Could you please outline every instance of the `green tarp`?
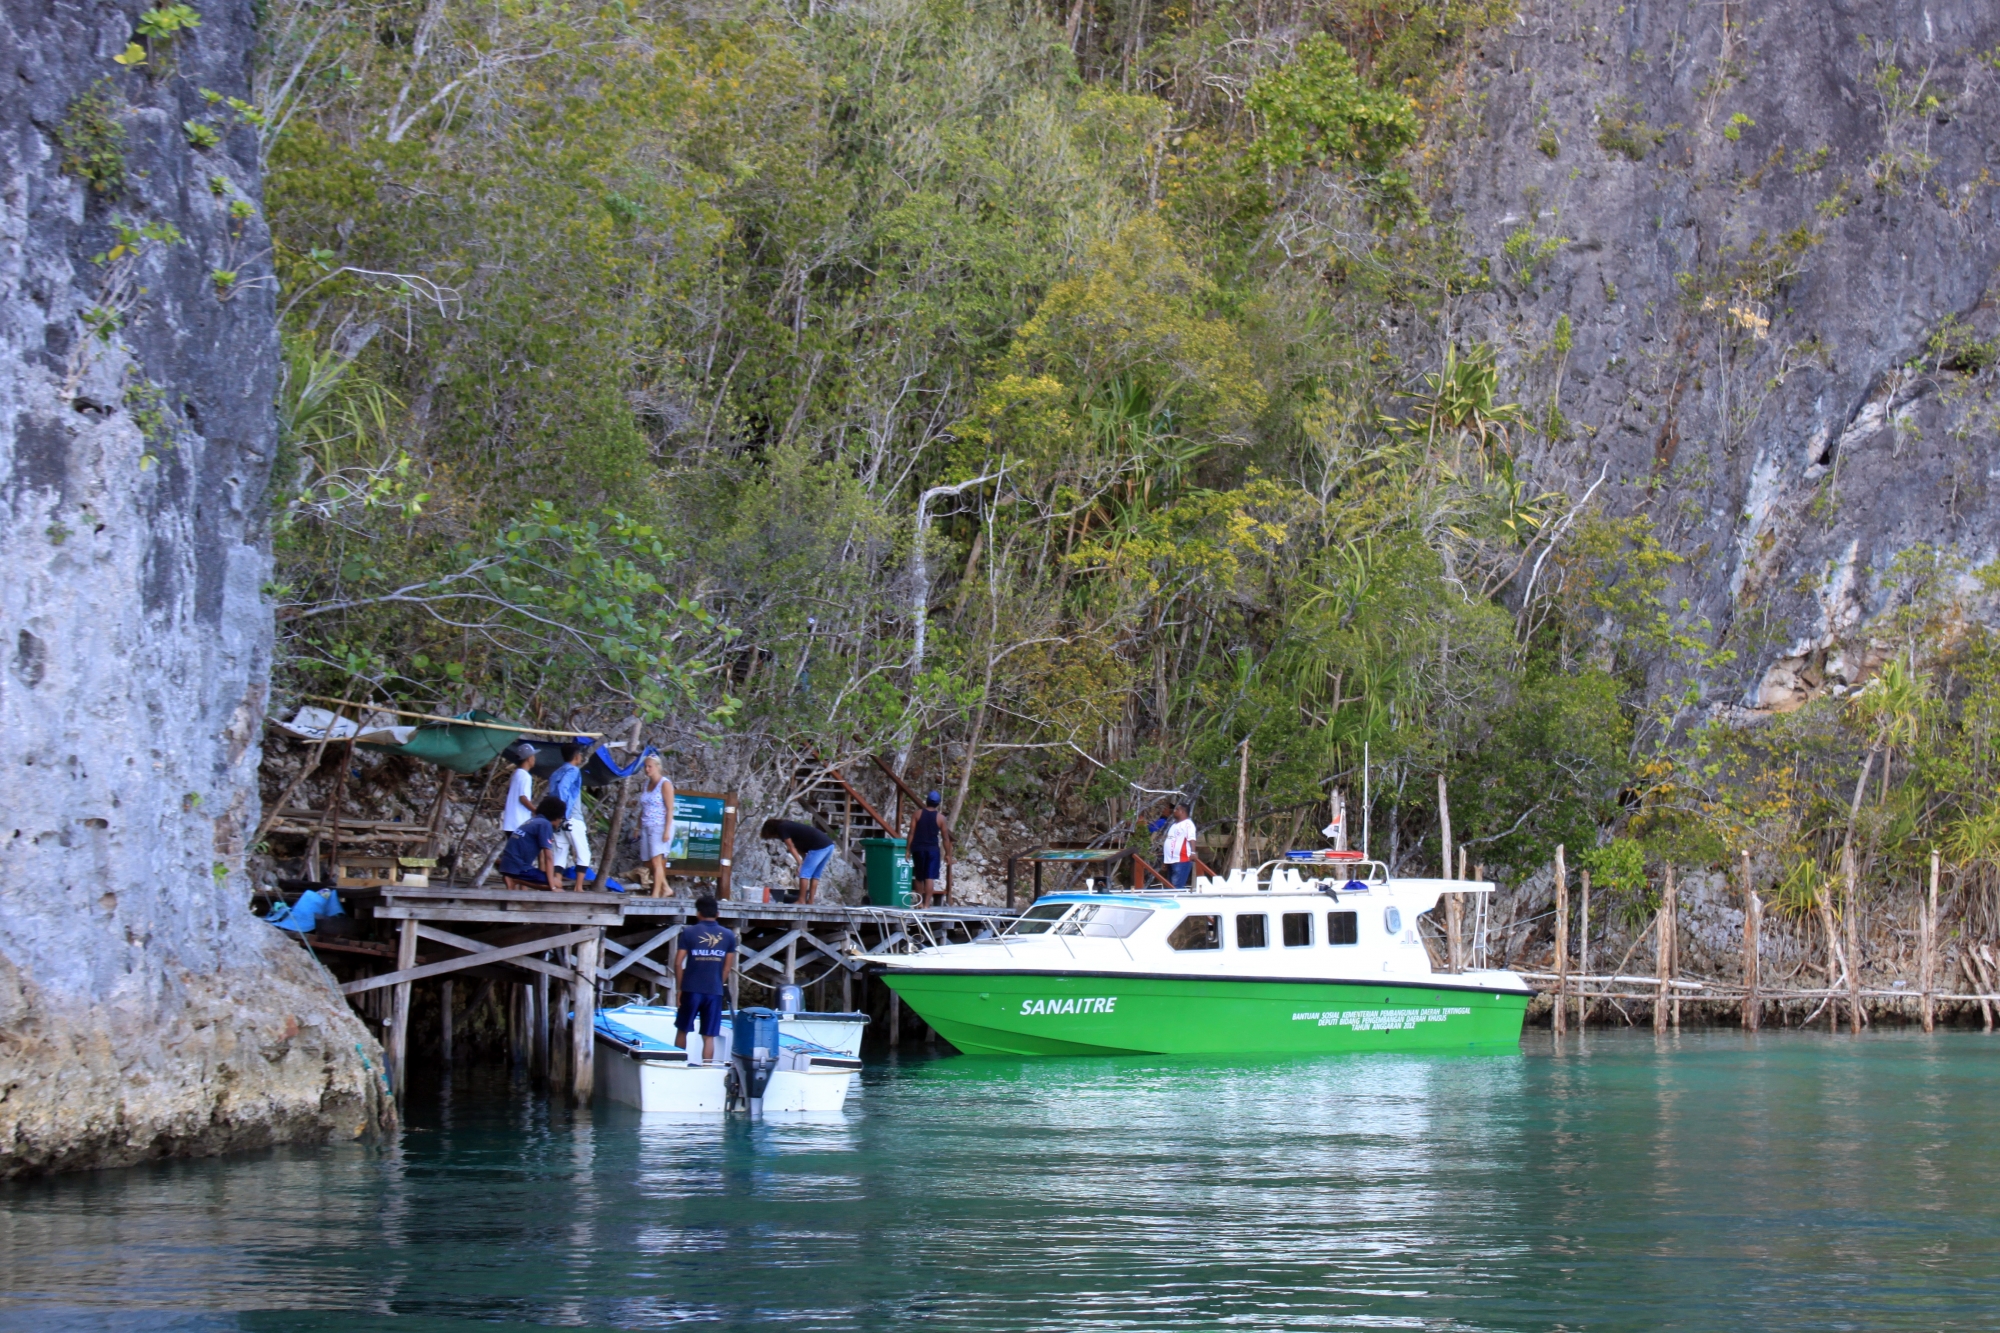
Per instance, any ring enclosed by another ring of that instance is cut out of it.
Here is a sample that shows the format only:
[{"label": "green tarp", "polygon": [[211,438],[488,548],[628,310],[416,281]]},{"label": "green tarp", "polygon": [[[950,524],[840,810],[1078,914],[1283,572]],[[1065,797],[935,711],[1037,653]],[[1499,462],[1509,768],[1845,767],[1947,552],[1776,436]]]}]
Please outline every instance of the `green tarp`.
[{"label": "green tarp", "polygon": [[520,731],[505,729],[514,725],[476,708],[465,715],[468,721],[493,723],[501,726],[468,726],[449,723],[426,723],[416,728],[408,741],[401,745],[359,742],[359,747],[385,753],[406,755],[466,775],[481,770],[521,737]]}]

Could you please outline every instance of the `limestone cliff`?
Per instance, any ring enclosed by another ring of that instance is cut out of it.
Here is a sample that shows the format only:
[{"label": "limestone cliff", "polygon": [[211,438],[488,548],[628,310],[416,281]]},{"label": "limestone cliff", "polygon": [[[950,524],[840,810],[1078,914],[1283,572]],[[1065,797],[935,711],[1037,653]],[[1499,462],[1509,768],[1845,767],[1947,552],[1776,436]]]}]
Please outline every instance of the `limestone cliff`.
[{"label": "limestone cliff", "polygon": [[[1737,659],[1718,676],[1712,704],[1778,711],[1864,677],[1883,650],[1881,616],[1898,598],[1893,562],[1918,542],[1951,547],[1972,563],[2000,555],[2000,513],[1989,495],[2000,457],[1994,387],[2000,323],[1993,282],[2000,249],[2000,9],[1988,0],[1734,0],[1696,5],[1649,0],[1524,0],[1516,20],[1482,40],[1466,91],[1473,127],[1451,172],[1451,205],[1494,283],[1466,312],[1460,332],[1496,342],[1527,405],[1544,414],[1553,398],[1567,438],[1530,458],[1537,486],[1581,494],[1600,478],[1613,513],[1648,512],[1671,547],[1692,557],[1679,589]],[[1972,614],[1982,614],[1977,584],[1958,575]]]},{"label": "limestone cliff", "polygon": [[312,962],[248,913],[240,861],[258,816],[255,783],[269,661],[264,487],[276,441],[272,401],[279,359],[253,126],[223,98],[245,96],[251,5],[202,5],[198,25],[151,37],[135,32],[140,5],[5,0],[8,40],[0,57],[0,505],[0,733],[7,737],[0,801],[0,1170],[10,1174],[366,1132],[382,1117],[379,1052]]}]

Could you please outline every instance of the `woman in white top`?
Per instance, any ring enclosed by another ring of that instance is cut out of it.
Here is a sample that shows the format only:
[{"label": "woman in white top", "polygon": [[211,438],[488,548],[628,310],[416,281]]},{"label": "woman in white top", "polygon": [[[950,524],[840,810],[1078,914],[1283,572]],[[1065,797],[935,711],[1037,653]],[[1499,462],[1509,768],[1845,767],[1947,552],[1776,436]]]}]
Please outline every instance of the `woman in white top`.
[{"label": "woman in white top", "polygon": [[661,759],[656,753],[644,759],[642,789],[639,800],[641,855],[650,867],[652,897],[666,897],[666,866],[674,831],[674,788],[664,776]]}]

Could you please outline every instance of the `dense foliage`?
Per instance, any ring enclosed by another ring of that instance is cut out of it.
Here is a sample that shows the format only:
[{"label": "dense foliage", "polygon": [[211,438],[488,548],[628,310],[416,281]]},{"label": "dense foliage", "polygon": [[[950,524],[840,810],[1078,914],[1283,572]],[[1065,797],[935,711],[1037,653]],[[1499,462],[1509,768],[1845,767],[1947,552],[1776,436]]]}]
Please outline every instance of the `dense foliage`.
[{"label": "dense foliage", "polygon": [[[1877,736],[1833,700],[1756,735],[1701,721],[1721,655],[1667,596],[1676,556],[1640,516],[1609,517],[1602,494],[1538,494],[1521,451],[1567,438],[1554,393],[1509,403],[1491,350],[1456,336],[1458,304],[1490,280],[1425,202],[1453,126],[1464,45],[1507,9],[1470,0],[1318,0],[1278,9],[1079,0],[1046,11],[989,0],[875,0],[839,5],[272,0],[259,92],[289,363],[277,518],[287,670],[299,686],[601,722],[638,712],[691,735],[723,735],[780,774],[799,755],[895,754],[967,816],[1008,804],[1049,828],[1111,828],[1153,791],[1200,790],[1210,824],[1232,814],[1239,745],[1250,744],[1253,818],[1273,845],[1312,837],[1337,786],[1357,814],[1366,752],[1375,848],[1408,865],[1436,865],[1436,774],[1449,777],[1455,825],[1477,860],[1522,871],[1625,826],[1657,848],[1724,861],[1752,828],[1825,860],[1822,798],[1748,811],[1741,795],[1808,750],[1842,773]],[[1986,750],[1968,739],[1950,777],[1902,764],[1897,781],[1978,787]],[[1607,884],[1633,878],[1617,844],[1601,857]]]}]

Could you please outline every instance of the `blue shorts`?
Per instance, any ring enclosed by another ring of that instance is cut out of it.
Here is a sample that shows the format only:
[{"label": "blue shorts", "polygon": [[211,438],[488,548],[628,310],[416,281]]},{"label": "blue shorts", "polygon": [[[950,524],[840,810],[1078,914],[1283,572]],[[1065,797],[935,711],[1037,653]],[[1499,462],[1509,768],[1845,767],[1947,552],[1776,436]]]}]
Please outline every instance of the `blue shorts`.
[{"label": "blue shorts", "polygon": [[700,1032],[705,1037],[719,1036],[723,1009],[724,997],[719,994],[683,994],[677,1006],[675,1023],[677,1032],[685,1034],[691,1030],[697,1018],[701,1021]]},{"label": "blue shorts", "polygon": [[1167,868],[1168,878],[1176,889],[1185,889],[1189,886],[1194,867],[1192,862],[1183,861],[1169,864]]},{"label": "blue shorts", "polygon": [[941,878],[941,847],[934,845],[929,846],[914,846],[909,849],[913,867],[913,879],[919,881],[934,881]]},{"label": "blue shorts", "polygon": [[835,845],[831,845],[803,854],[799,875],[801,880],[816,880],[820,878],[823,870],[834,854]]}]

